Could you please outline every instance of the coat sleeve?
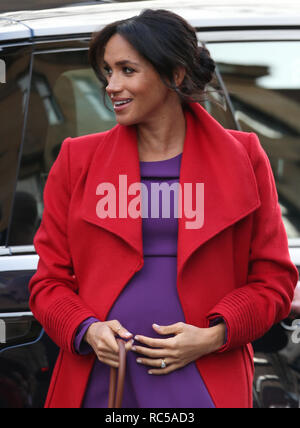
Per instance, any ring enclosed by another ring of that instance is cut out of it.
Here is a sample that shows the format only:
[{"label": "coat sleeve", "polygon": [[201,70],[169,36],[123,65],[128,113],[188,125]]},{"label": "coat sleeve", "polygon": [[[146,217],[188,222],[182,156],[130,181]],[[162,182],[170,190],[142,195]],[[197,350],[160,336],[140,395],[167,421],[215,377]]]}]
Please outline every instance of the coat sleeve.
[{"label": "coat sleeve", "polygon": [[226,321],[227,329],[227,344],[219,351],[221,352],[245,345],[263,336],[272,326],[288,316],[290,312],[295,289],[299,276],[296,268],[290,259],[287,236],[282,219],[274,177],[269,160],[256,135],[252,133],[249,135],[251,145],[249,150],[250,156],[257,182],[261,203],[260,207],[253,213],[253,225],[248,267],[248,274],[247,283],[224,297],[210,312],[207,317],[208,321],[220,316]]},{"label": "coat sleeve", "polygon": [[44,210],[41,224],[34,238],[34,245],[39,258],[38,268],[29,284],[30,296],[29,305],[35,317],[41,324],[48,335],[60,348],[75,353],[74,340],[78,326],[86,319],[95,315],[81,300],[77,293],[78,287],[73,270],[67,232],[68,224],[68,213],[71,194],[69,170],[69,145],[72,139],[68,138],[63,143],[59,154],[50,171],[44,190]]}]

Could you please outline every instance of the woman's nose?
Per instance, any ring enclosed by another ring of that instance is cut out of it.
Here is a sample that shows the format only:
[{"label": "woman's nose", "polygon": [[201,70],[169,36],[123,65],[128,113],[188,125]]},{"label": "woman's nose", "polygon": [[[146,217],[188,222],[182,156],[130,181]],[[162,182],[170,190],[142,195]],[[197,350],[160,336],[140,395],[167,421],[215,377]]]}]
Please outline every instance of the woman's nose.
[{"label": "woman's nose", "polygon": [[121,81],[116,77],[111,76],[106,87],[106,90],[109,96],[110,95],[113,93],[116,93],[121,92],[122,88]]}]

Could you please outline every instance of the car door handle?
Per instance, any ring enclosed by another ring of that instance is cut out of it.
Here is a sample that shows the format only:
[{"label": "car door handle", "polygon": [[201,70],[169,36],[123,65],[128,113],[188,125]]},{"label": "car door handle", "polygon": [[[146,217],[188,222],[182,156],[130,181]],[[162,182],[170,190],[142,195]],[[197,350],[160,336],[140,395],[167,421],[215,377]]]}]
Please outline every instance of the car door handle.
[{"label": "car door handle", "polygon": [[43,333],[43,329],[33,316],[32,312],[16,312],[12,313],[0,313],[0,353],[4,350],[8,348],[14,347],[23,346],[27,344],[33,343],[40,339]]}]

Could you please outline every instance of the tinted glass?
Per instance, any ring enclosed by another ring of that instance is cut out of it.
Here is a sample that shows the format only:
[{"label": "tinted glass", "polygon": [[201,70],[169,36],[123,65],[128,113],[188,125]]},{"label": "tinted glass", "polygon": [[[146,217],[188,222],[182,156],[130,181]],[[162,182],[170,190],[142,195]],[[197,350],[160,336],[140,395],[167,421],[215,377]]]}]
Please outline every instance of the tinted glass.
[{"label": "tinted glass", "polygon": [[300,42],[296,41],[275,42],[214,43],[207,45],[217,63],[230,95],[235,111],[235,115],[243,130],[249,132],[254,132],[259,136],[261,143],[269,157],[276,181],[283,218],[289,238],[298,238],[300,234],[300,117]]},{"label": "tinted glass", "polygon": [[47,176],[59,152],[62,143],[65,138],[106,131],[115,125],[114,113],[105,108],[100,85],[94,73],[88,64],[87,50],[80,49],[76,51],[64,51],[36,54],[34,58],[28,117],[20,170],[17,185],[11,231],[9,237],[9,245],[32,245],[34,235],[39,226],[43,210],[43,190]]},{"label": "tinted glass", "polygon": [[30,310],[28,304],[29,295],[28,284],[35,271],[27,271],[18,270],[14,271],[0,271],[0,312],[17,312],[28,311]]},{"label": "tinted glass", "polygon": [[0,125],[0,225],[0,246],[6,245],[6,240],[12,203],[17,172],[18,159],[22,136],[23,122],[29,83],[30,49],[24,46],[16,48],[1,48],[0,44]]},{"label": "tinted glass", "polygon": [[212,82],[207,86],[207,90],[206,99],[201,105],[221,124],[224,128],[231,129],[236,129],[236,123],[232,111],[231,111],[227,101],[222,87],[218,79],[217,75],[214,75]]}]

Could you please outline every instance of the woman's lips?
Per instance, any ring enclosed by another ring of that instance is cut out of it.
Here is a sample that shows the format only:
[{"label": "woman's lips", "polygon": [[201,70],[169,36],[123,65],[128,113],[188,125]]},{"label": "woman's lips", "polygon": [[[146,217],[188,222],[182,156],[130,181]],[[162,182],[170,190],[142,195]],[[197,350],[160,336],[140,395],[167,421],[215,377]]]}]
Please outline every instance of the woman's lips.
[{"label": "woman's lips", "polygon": [[129,99],[127,100],[122,101],[122,104],[119,104],[116,100],[114,103],[114,108],[115,112],[118,112],[123,111],[127,106],[128,108],[129,104],[133,101]]}]

